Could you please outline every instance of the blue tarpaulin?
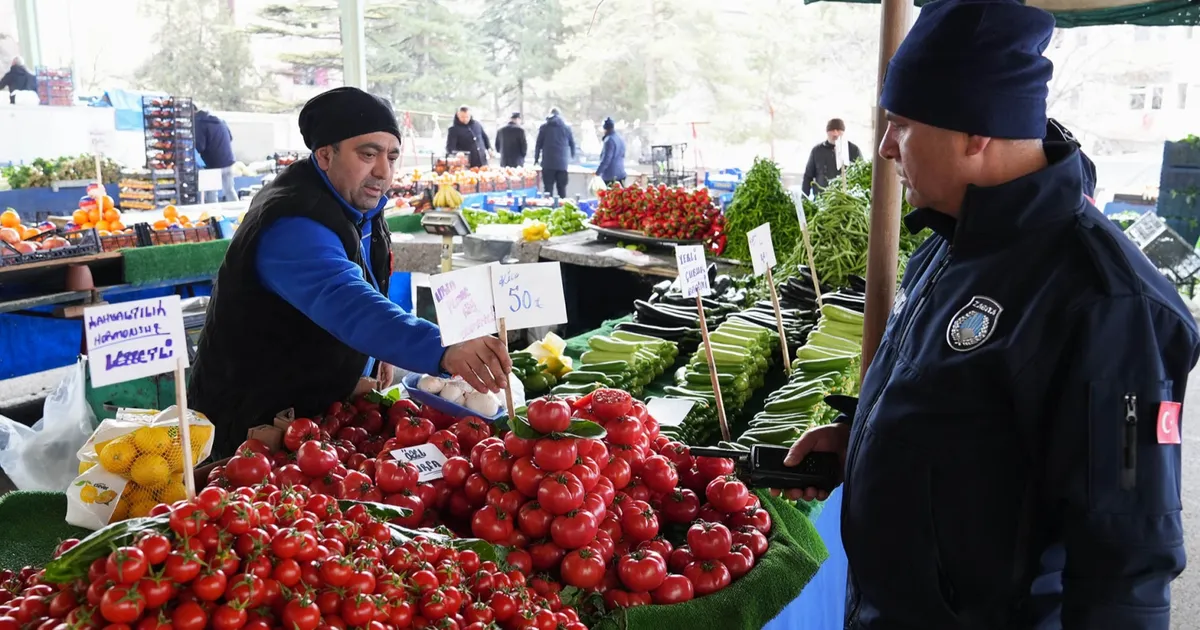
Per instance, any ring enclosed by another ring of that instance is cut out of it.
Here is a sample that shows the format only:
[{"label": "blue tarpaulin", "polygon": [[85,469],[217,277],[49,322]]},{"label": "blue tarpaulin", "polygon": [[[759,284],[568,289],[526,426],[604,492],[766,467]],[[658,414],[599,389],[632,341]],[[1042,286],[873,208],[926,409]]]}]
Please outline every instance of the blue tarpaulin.
[{"label": "blue tarpaulin", "polygon": [[778,616],[765,626],[763,630],[841,630],[844,626],[845,603],[848,566],[840,534],[842,487],[837,487],[826,501],[814,524],[830,555],[797,599],[787,606]]},{"label": "blue tarpaulin", "polygon": [[143,113],[142,100],[143,96],[162,97],[169,96],[165,93],[153,92],[144,92],[119,89],[105,90],[103,97],[94,101],[90,106],[103,107],[113,107],[115,111],[115,126],[118,131],[143,131]]}]

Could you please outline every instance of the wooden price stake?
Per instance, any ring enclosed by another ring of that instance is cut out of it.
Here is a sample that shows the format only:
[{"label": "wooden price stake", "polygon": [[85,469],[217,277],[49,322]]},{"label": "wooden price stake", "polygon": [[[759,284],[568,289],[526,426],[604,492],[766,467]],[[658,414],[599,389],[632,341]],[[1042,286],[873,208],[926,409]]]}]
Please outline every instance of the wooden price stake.
[{"label": "wooden price stake", "polygon": [[192,500],[196,497],[194,463],[192,457],[190,429],[186,388],[185,359],[181,356],[176,363],[175,372],[176,404],[179,413],[180,433],[183,461],[183,477],[188,500]]},{"label": "wooden price stake", "polygon": [[816,296],[818,307],[823,307],[823,302],[817,272],[815,265],[813,250],[803,205],[803,195],[793,191],[792,195],[796,211],[799,224],[801,229],[803,242],[806,252],[810,276]]},{"label": "wooden price stake", "polygon": [[[514,405],[514,400],[511,385],[512,372],[506,376],[506,387],[504,388],[507,413],[511,422],[516,416]],[[506,355],[509,351],[508,332],[505,317],[499,317],[497,321],[499,338],[503,344]]]},{"label": "wooden price stake", "polygon": [[778,295],[773,279],[772,269],[777,263],[769,223],[765,223],[747,233],[753,268],[755,275],[761,275],[765,274],[773,305],[781,347],[785,372],[790,374],[791,370],[789,349],[782,318]]},{"label": "wooden price stake", "polygon": [[675,247],[680,288],[685,297],[695,297],[698,311],[702,342],[705,352],[716,403],[721,434],[724,441],[730,441],[731,437],[719,382],[702,300],[703,295],[710,292],[704,247],[699,245]]}]

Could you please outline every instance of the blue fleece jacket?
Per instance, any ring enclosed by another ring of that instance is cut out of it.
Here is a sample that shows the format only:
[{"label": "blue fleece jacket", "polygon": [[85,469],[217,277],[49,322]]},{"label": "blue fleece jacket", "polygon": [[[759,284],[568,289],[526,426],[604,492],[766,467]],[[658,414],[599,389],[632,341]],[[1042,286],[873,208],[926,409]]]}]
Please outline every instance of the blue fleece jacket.
[{"label": "blue fleece jacket", "polygon": [[[405,311],[378,290],[378,280],[369,272],[364,276],[363,269],[347,256],[341,241],[334,233],[316,221],[302,217],[286,217],[273,222],[261,235],[256,256],[256,269],[264,286],[279,296],[348,346],[368,356],[363,375],[371,374],[378,360],[415,372],[438,374],[444,350],[438,327]],[[372,219],[382,211],[387,199],[382,199],[377,207],[364,213],[353,208],[333,188],[325,174],[318,168],[318,172],[347,214],[362,230],[361,250],[368,261],[371,244]]]}]

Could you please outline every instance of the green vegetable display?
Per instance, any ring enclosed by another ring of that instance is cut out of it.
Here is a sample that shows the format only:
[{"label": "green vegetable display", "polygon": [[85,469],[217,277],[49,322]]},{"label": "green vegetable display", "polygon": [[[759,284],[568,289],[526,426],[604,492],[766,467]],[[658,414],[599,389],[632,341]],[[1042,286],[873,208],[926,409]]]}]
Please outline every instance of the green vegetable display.
[{"label": "green vegetable display", "polygon": [[771,223],[772,241],[776,251],[780,257],[796,248],[801,239],[800,226],[793,200],[782,184],[780,168],[772,161],[764,158],[757,158],[742,184],[735,190],[731,203],[725,211],[727,241],[723,256],[749,262],[750,254],[747,232],[765,223]]},{"label": "green vegetable display", "polygon": [[480,209],[466,208],[461,212],[472,231],[477,230],[480,225],[494,224],[509,225],[519,225],[529,221],[538,221],[546,223],[552,237],[583,231],[587,216],[572,203],[564,201],[559,208],[526,208],[519,212],[515,212],[507,208],[500,208],[495,213]]},{"label": "green vegetable display", "polygon": [[[37,158],[27,165],[3,167],[0,171],[13,189],[50,187],[52,181],[89,180],[95,178],[95,164],[93,155],[84,154],[74,157],[62,157],[51,159]],[[101,173],[105,184],[116,183],[120,176],[120,167],[114,160],[104,158],[101,162]]]}]

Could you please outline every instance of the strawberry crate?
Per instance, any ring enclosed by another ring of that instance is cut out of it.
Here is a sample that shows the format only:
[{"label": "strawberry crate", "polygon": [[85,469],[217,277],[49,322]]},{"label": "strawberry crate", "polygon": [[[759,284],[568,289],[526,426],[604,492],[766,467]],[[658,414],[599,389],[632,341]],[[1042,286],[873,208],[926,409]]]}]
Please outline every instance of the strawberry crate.
[{"label": "strawberry crate", "polygon": [[101,248],[97,231],[93,228],[63,233],[61,227],[38,234],[25,242],[34,244],[38,249],[31,252],[23,251],[26,246],[0,241],[0,267],[10,267],[30,263],[86,256],[100,252]]}]

